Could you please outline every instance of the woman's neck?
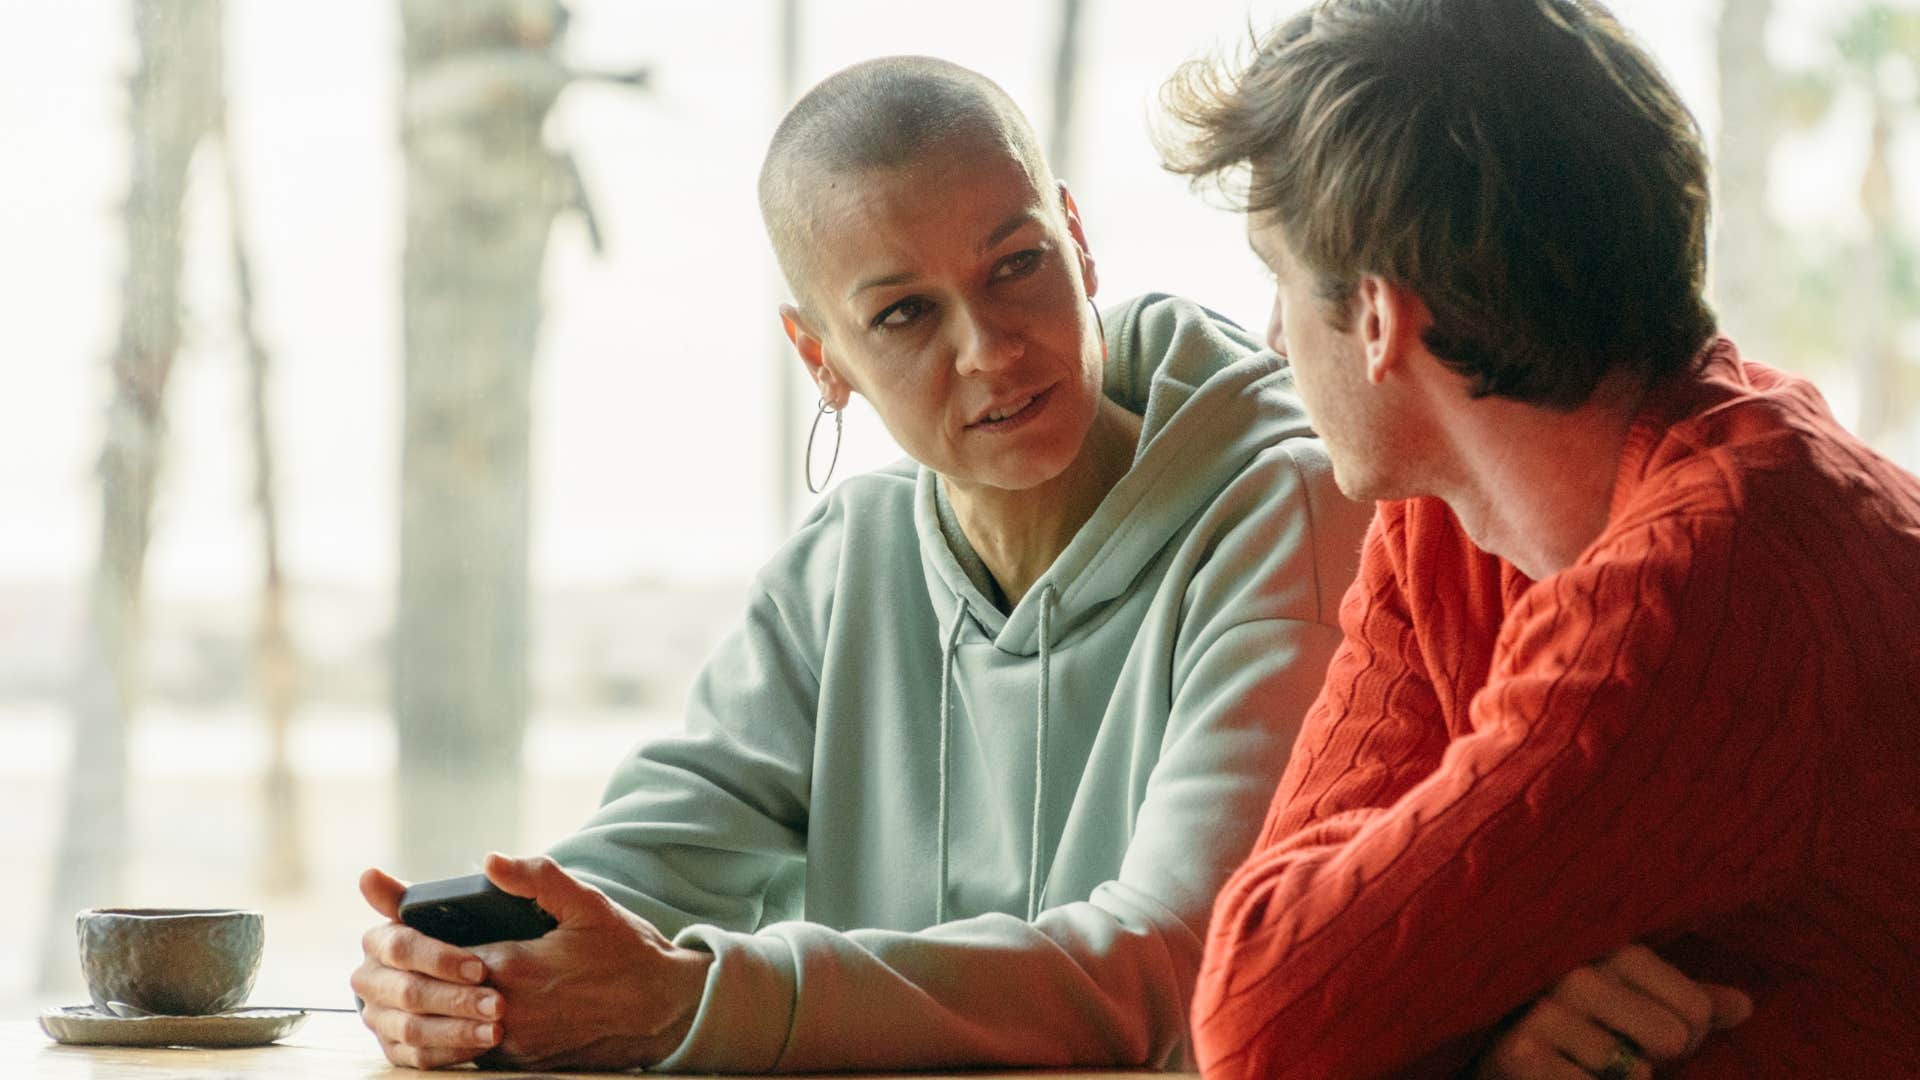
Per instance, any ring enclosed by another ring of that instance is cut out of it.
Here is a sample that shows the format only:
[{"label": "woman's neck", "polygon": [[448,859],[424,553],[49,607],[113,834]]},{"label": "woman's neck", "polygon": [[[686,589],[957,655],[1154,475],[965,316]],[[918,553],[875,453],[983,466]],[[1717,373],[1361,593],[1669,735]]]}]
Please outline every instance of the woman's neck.
[{"label": "woman's neck", "polygon": [[1141,432],[1141,418],[1103,396],[1079,455],[1057,477],[1033,488],[1016,490],[946,484],[947,496],[960,527],[1011,606],[1015,606],[1066,547],[1132,463]]}]

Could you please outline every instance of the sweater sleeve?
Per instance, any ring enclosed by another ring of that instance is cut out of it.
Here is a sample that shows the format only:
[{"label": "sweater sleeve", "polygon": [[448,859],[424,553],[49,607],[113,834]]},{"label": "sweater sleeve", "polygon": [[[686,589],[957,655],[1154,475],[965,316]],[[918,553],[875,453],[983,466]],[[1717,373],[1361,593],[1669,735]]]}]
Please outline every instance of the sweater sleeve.
[{"label": "sweater sleeve", "polygon": [[[1317,692],[1339,635],[1317,610],[1321,586],[1301,470],[1282,454],[1222,500],[1237,500],[1247,515],[1209,546],[1208,566],[1188,583],[1180,646],[1168,660],[1173,672],[1167,722],[1118,873],[1084,900],[1055,905],[1031,921],[992,913],[909,933],[785,922],[754,933],[695,925],[678,940],[714,953],[707,989],[688,1039],[660,1068],[675,1071],[793,1071],[971,1066],[1180,1065],[1190,1060],[1186,1021],[1213,894],[1250,845],[1299,721]],[[1346,551],[1328,596],[1344,585],[1365,512],[1348,507],[1321,527],[1342,529]]]},{"label": "sweater sleeve", "polygon": [[[1675,517],[1654,522],[1528,590],[1505,621],[1486,683],[1470,702],[1471,731],[1451,741],[1437,767],[1396,798],[1390,785],[1360,785],[1393,801],[1365,797],[1305,813],[1277,805],[1265,836],[1219,897],[1194,1005],[1196,1049],[1208,1077],[1360,1077],[1392,1074],[1520,1005],[1566,971],[1638,938],[1649,938],[1757,899],[1804,862],[1814,826],[1818,733],[1787,706],[1808,694],[1788,589],[1760,587],[1752,575],[1765,558],[1742,548],[1728,519]],[[1374,710],[1349,709],[1341,725],[1393,721],[1376,699]],[[1318,789],[1296,784],[1280,798],[1298,801]]]}]

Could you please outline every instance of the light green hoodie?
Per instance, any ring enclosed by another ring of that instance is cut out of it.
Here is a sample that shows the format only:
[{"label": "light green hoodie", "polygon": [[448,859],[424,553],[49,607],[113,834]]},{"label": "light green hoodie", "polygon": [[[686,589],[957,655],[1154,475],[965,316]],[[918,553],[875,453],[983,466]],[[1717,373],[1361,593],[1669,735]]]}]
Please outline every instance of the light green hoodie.
[{"label": "light green hoodie", "polygon": [[644,745],[617,769],[600,812],[552,851],[561,863],[667,933],[716,957],[690,1034],[660,1069],[694,1071],[884,1069],[963,1065],[1187,1065],[1187,1010],[1214,893],[1253,842],[1296,732],[1339,640],[1335,609],[1354,572],[1369,510],[1338,495],[1324,449],[1311,435],[1283,364],[1237,328],[1186,301],[1150,295],[1108,311],[1107,394],[1145,417],[1137,459],[1068,546],[1009,614],[996,610],[941,530],[937,477],[910,462],[845,481],[761,573],[744,625],[721,645],[691,691],[687,735]]}]

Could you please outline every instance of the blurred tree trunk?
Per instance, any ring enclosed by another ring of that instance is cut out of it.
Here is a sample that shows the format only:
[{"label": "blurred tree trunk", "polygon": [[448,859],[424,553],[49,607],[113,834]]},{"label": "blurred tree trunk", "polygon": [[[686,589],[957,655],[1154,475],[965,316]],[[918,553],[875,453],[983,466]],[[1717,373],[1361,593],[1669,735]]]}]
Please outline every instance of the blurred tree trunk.
[{"label": "blurred tree trunk", "polygon": [[557,52],[567,13],[556,0],[401,0],[405,62],[402,119],[406,179],[403,287],[405,359],[399,602],[394,653],[394,704],[399,740],[400,867],[417,878],[468,869],[483,851],[519,844],[522,741],[529,702],[529,452],[531,375],[541,316],[541,271],[553,218],[567,200],[569,174],[541,137],[544,120],[568,77]]},{"label": "blurred tree trunk", "polygon": [[1865,101],[1868,136],[1867,159],[1857,187],[1857,205],[1866,225],[1863,241],[1842,251],[1837,277],[1844,300],[1843,326],[1830,333],[1850,355],[1860,400],[1853,427],[1864,440],[1912,464],[1903,443],[1912,436],[1913,411],[1920,402],[1920,381],[1902,356],[1902,323],[1920,303],[1911,271],[1916,253],[1899,220],[1896,144],[1898,132],[1920,114],[1911,84],[1920,72],[1920,12],[1897,9],[1885,3],[1869,3],[1834,29],[1832,62],[1801,75],[1791,87],[1792,110],[1804,124],[1825,122],[1839,110],[1852,110]]},{"label": "blurred tree trunk", "polygon": [[1862,89],[1868,112],[1868,154],[1858,188],[1859,207],[1867,225],[1863,248],[1849,265],[1851,279],[1847,292],[1854,302],[1855,363],[1860,397],[1856,431],[1871,445],[1908,461],[1917,400],[1914,374],[1905,361],[1901,342],[1903,323],[1920,311],[1912,275],[1902,269],[1912,265],[1916,252],[1899,219],[1896,143],[1898,132],[1920,117],[1920,100],[1913,87],[1920,74],[1920,11],[1900,10],[1887,3],[1872,3],[1857,12],[1835,37],[1840,59],[1835,81]]},{"label": "blurred tree trunk", "polygon": [[1890,443],[1909,413],[1901,381],[1896,378],[1900,364],[1897,347],[1898,326],[1893,303],[1898,235],[1891,162],[1893,125],[1888,104],[1878,92],[1871,99],[1870,144],[1869,155],[1860,186],[1860,204],[1867,221],[1865,257],[1854,263],[1858,283],[1853,291],[1860,308],[1858,370],[1860,402],[1857,432],[1865,442],[1891,452]]},{"label": "blurred tree trunk", "polygon": [[[801,432],[802,414],[798,370],[786,337],[769,335],[774,344],[775,361],[772,380],[773,430],[772,440],[775,511],[775,543],[780,543],[799,522],[799,500],[803,479],[792,466],[797,454],[803,454],[805,446]],[[800,93],[802,0],[780,0],[776,36],[776,86],[778,111],[781,116],[794,105]],[[776,275],[775,295],[785,295],[786,283]]]},{"label": "blurred tree trunk", "polygon": [[111,361],[112,393],[99,469],[102,512],[98,555],[72,697],[74,748],[37,984],[49,991],[78,983],[70,919],[77,909],[121,902],[127,841],[128,730],[142,678],[140,655],[142,580],[163,441],[165,388],[180,341],[181,226],[190,165],[196,149],[215,127],[219,110],[222,8],[218,0],[182,4],[168,0],[135,0],[132,11],[138,58],[129,85],[130,175],[123,219],[125,255],[120,332]]},{"label": "blurred tree trunk", "polygon": [[1052,112],[1048,138],[1050,163],[1057,178],[1074,181],[1073,171],[1076,165],[1075,123],[1080,61],[1081,28],[1083,8],[1082,0],[1061,0],[1052,89]]},{"label": "blurred tree trunk", "polygon": [[267,723],[268,759],[264,783],[265,827],[263,831],[262,882],[269,890],[295,891],[305,884],[304,843],[298,810],[298,791],[290,759],[290,734],[299,686],[299,660],[287,625],[285,586],[280,550],[271,418],[268,400],[270,357],[257,325],[252,264],[246,239],[245,212],[231,130],[223,102],[220,128],[224,189],[228,206],[230,259],[236,300],[236,319],[245,350],[248,374],[248,405],[255,477],[254,495],[260,520],[263,575],[254,649],[254,688]]},{"label": "blurred tree trunk", "polygon": [[1777,319],[1787,281],[1784,234],[1775,222],[1767,204],[1769,159],[1780,134],[1778,80],[1766,50],[1765,35],[1774,0],[1724,0],[1717,38],[1721,121],[1714,155],[1717,184],[1712,249],[1713,298],[1722,330],[1734,336],[1748,356],[1774,363],[1787,362],[1778,352]]}]

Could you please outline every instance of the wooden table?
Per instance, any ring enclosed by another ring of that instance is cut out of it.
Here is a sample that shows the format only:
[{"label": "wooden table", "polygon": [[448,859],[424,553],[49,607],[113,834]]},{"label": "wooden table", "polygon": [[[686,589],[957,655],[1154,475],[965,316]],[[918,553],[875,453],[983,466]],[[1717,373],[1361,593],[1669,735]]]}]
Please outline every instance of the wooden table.
[{"label": "wooden table", "polygon": [[[263,1047],[230,1050],[61,1046],[47,1037],[34,1020],[0,1021],[0,1076],[8,1080],[112,1080],[135,1077],[156,1080],[360,1080],[367,1078],[418,1080],[427,1074],[388,1065],[370,1035],[353,1015],[316,1013],[284,1041]],[[966,1072],[913,1074],[910,1080],[1006,1080],[1012,1078],[1067,1080],[1172,1080],[1182,1075],[1152,1072],[1055,1070],[1018,1072]],[[488,1072],[487,1077],[534,1077],[545,1080],[608,1074]]]}]

